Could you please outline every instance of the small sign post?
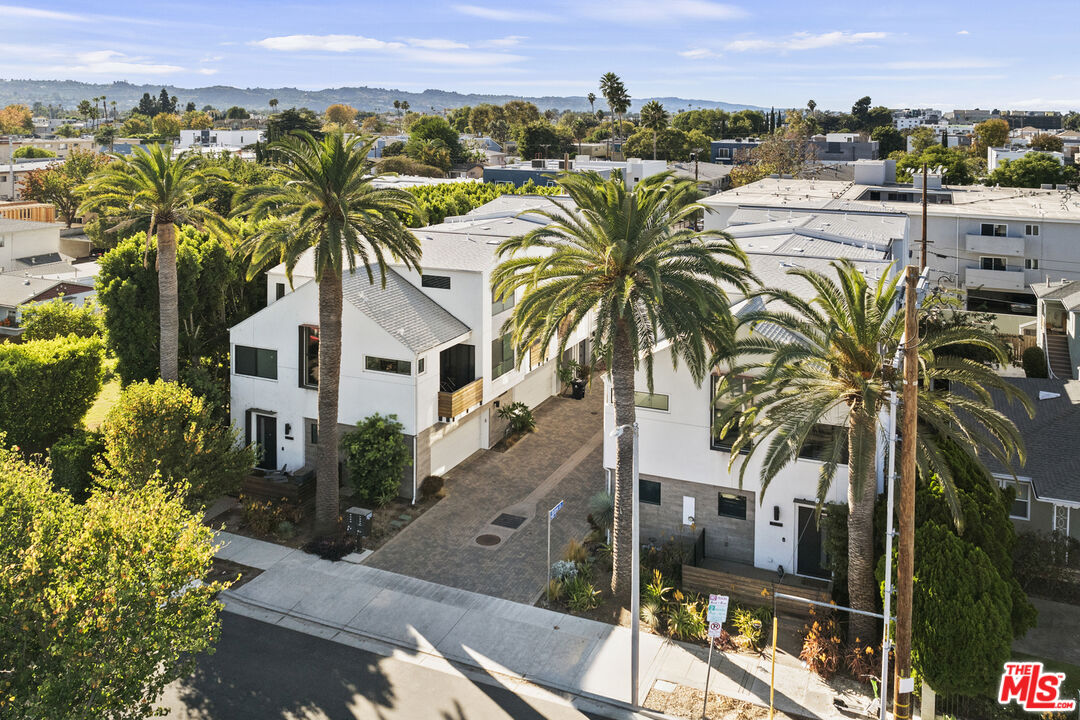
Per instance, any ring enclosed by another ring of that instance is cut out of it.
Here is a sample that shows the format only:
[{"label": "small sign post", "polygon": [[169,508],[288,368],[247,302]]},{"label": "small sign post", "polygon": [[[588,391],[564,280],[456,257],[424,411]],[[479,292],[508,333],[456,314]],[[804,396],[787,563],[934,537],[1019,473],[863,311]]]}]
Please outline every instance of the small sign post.
[{"label": "small sign post", "polygon": [[547,584],[544,589],[545,601],[550,603],[551,571],[552,566],[551,559],[551,522],[557,515],[564,505],[564,501],[560,500],[556,505],[549,510],[547,528]]},{"label": "small sign post", "polygon": [[707,664],[707,671],[704,694],[702,720],[706,720],[707,712],[708,689],[711,672],[711,658],[715,639],[721,636],[723,629],[723,624],[726,620],[729,602],[729,596],[710,594],[707,612],[709,650]]}]

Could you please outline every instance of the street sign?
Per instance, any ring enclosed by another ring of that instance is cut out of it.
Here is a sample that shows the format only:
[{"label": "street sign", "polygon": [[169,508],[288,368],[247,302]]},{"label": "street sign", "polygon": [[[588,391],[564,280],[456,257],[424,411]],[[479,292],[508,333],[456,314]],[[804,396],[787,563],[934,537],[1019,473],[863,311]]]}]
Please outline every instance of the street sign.
[{"label": "street sign", "polygon": [[723,627],[722,623],[718,622],[710,622],[708,629],[708,638],[716,638],[720,637],[723,631]]},{"label": "street sign", "polygon": [[709,602],[707,612],[707,619],[710,624],[715,623],[721,624],[726,621],[728,611],[729,597],[721,595],[710,594]]},{"label": "street sign", "polygon": [[549,512],[549,520],[554,520],[557,514],[561,509],[563,507],[564,501],[560,501],[559,503],[552,508]]}]

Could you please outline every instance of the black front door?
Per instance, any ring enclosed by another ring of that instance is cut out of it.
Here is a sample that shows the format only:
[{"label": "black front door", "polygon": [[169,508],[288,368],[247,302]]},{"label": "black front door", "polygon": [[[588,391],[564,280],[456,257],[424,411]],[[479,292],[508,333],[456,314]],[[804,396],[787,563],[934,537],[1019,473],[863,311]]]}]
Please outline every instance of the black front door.
[{"label": "black front door", "polygon": [[796,554],[796,573],[801,575],[828,579],[831,573],[824,567],[826,557],[821,530],[818,526],[813,507],[798,505],[797,510],[798,524],[797,522],[798,538]]},{"label": "black front door", "polygon": [[261,458],[259,462],[259,467],[272,470],[277,470],[276,446],[277,430],[275,417],[262,415],[256,415],[256,431],[255,442],[259,445]]}]

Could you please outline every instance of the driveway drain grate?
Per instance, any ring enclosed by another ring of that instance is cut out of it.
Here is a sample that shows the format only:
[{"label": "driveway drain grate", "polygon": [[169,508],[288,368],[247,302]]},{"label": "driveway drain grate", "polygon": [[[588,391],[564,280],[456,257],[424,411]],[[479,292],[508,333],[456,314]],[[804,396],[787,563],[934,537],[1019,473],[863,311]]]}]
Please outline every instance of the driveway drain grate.
[{"label": "driveway drain grate", "polygon": [[496,545],[500,543],[501,539],[499,536],[491,534],[484,534],[475,538],[475,542],[479,545],[488,547]]},{"label": "driveway drain grate", "polygon": [[491,524],[496,526],[503,527],[510,529],[517,529],[524,523],[526,519],[525,517],[503,513],[494,519]]}]

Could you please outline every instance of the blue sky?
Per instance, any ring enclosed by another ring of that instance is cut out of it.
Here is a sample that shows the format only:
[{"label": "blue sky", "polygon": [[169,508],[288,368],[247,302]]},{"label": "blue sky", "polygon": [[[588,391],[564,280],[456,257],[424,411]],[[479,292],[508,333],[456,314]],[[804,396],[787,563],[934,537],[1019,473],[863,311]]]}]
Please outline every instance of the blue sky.
[{"label": "blue sky", "polygon": [[84,1],[0,5],[0,77],[168,83],[186,87],[212,85],[319,88],[358,85],[419,91],[425,88],[530,95],[583,95],[596,89],[598,76],[609,70],[621,75],[633,97],[674,96],[783,107],[803,105],[811,97],[823,108],[846,109],[862,94],[888,106],[1080,109],[1080,70],[1076,69],[1075,1],[1010,3],[986,0],[980,3],[904,2],[713,2],[709,0],[602,0],[529,2],[478,0],[295,3],[245,0],[88,3]]}]

